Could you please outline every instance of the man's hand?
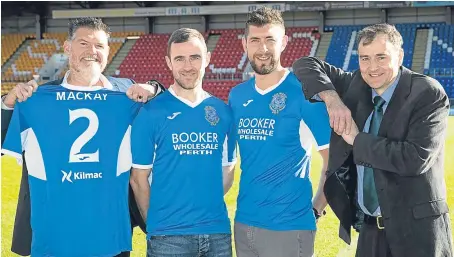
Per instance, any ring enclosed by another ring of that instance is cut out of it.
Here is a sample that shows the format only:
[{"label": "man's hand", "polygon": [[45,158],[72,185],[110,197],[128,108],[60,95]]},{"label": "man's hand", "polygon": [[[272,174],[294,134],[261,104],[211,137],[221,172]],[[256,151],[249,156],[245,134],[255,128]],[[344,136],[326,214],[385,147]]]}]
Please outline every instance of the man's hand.
[{"label": "man's hand", "polygon": [[357,126],[355,122],[351,119],[351,129],[349,134],[343,133],[342,136],[345,141],[350,145],[353,145],[354,141],[356,137],[359,133],[358,127]]},{"label": "man's hand", "polygon": [[4,97],[3,102],[6,106],[10,108],[14,108],[16,101],[23,102],[27,100],[28,98],[32,96],[33,92],[36,92],[38,85],[36,81],[32,80],[26,83],[19,83]]},{"label": "man's hand", "polygon": [[326,215],[326,211],[324,210],[321,211],[316,209],[314,206],[313,209],[314,215],[316,219],[316,223],[318,223],[318,220],[325,215]]},{"label": "man's hand", "polygon": [[126,94],[130,99],[137,102],[141,102],[145,103],[154,97],[156,93],[156,89],[154,86],[147,84],[134,84],[127,90]]},{"label": "man's hand", "polygon": [[328,90],[319,93],[320,98],[325,102],[329,116],[330,120],[330,125],[337,134],[340,135],[344,134],[348,135],[351,133],[352,119],[351,113],[349,109],[348,109],[334,90]]}]

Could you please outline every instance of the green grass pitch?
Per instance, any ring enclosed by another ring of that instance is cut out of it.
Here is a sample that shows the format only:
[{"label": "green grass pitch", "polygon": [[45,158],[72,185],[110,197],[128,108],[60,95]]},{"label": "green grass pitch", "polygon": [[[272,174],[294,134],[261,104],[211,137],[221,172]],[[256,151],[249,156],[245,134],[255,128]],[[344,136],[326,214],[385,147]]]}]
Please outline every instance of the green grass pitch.
[{"label": "green grass pitch", "polygon": [[[1,256],[6,257],[17,256],[10,251],[11,244],[12,230],[16,208],[21,172],[21,167],[17,165],[16,161],[10,157],[2,157],[1,170],[1,193],[2,209],[1,218],[2,222],[1,227],[1,241],[2,247]],[[328,214],[319,221],[315,245],[316,256],[321,257],[347,257],[354,256],[356,246],[354,241],[351,246],[344,244],[338,237],[338,222],[335,216],[328,208]],[[448,205],[454,209],[454,117],[450,117],[446,144],[445,157],[445,175],[447,184],[448,198]],[[225,198],[228,208],[230,217],[233,219],[236,206],[236,199],[238,192],[238,184],[240,172],[239,167],[236,170],[234,185]],[[134,232],[132,257],[145,256],[146,248],[145,235],[137,229]],[[317,187],[320,174],[321,164],[321,159],[317,153],[314,153],[311,170],[311,179],[315,190]],[[451,210],[451,222],[453,226],[454,215]]]}]

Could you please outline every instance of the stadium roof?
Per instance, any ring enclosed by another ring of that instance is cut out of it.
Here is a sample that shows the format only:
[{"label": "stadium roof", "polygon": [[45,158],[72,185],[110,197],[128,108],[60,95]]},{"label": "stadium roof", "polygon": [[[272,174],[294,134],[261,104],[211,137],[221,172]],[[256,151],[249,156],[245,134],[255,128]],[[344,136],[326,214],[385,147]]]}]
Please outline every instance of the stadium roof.
[{"label": "stadium roof", "polygon": [[[89,9],[106,8],[106,2],[109,6],[107,8],[110,8],[114,4],[117,8],[146,7],[166,7],[204,5],[209,5],[213,4],[213,1],[127,1],[112,2],[92,1],[58,1],[60,2],[28,1],[20,2],[10,1],[6,2],[2,0],[1,5],[2,11],[1,13],[2,17],[20,16],[33,15],[37,14],[43,17],[51,17],[51,5],[53,10],[58,9]],[[257,3],[267,3],[267,1],[258,1],[236,2],[240,4]],[[225,1],[224,4],[230,4],[235,3],[235,1]],[[216,1],[217,5],[223,2]]]}]

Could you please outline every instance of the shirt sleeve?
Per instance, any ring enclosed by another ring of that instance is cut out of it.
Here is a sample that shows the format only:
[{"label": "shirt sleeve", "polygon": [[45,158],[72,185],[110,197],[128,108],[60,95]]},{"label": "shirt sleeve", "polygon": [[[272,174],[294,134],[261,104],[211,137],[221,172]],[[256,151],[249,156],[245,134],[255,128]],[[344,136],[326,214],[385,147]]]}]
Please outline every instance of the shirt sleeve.
[{"label": "shirt sleeve", "polygon": [[237,131],[231,110],[229,106],[228,110],[229,116],[229,129],[223,145],[223,156],[222,165],[225,166],[229,166],[234,165],[237,161],[237,140],[236,142],[237,135]]},{"label": "shirt sleeve", "polygon": [[143,107],[139,112],[133,123],[131,133],[131,144],[133,164],[132,165],[133,168],[144,169],[150,169],[153,167],[155,152],[156,145],[155,144],[155,130],[156,122],[151,119],[150,113],[147,108]]},{"label": "shirt sleeve", "polygon": [[28,130],[24,129],[25,125],[21,123],[21,116],[19,104],[16,104],[12,116],[5,139],[3,145],[2,153],[13,157],[17,159],[18,163],[21,164],[22,162],[22,153],[24,150],[24,142],[26,142]]},{"label": "shirt sleeve", "polygon": [[326,106],[323,102],[315,103],[310,103],[304,99],[302,109],[302,120],[305,122],[312,133],[316,142],[318,146],[317,148],[319,151],[325,149],[329,147],[330,138],[331,134],[331,129],[329,121],[329,116],[327,111]]},{"label": "shirt sleeve", "polygon": [[318,96],[320,95],[316,94],[310,99],[318,101],[322,101],[322,99]]},{"label": "shirt sleeve", "polygon": [[6,110],[13,110],[14,108],[9,107],[4,104],[4,98],[7,96],[3,96],[2,98],[1,96],[1,109]]}]

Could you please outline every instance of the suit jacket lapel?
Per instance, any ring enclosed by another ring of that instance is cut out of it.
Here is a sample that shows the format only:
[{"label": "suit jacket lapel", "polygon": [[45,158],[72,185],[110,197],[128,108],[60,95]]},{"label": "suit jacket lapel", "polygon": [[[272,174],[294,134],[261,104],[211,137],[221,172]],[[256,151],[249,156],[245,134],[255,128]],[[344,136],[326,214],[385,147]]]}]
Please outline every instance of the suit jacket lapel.
[{"label": "suit jacket lapel", "polygon": [[406,68],[402,67],[401,77],[400,78],[396,88],[393,94],[383,117],[378,134],[380,136],[386,136],[387,132],[399,111],[405,103],[407,98],[410,93],[411,85],[411,76],[412,72]]},{"label": "suit jacket lapel", "polygon": [[112,91],[120,91],[120,89],[116,82],[116,80],[112,79],[111,79],[110,75],[108,78],[106,75],[107,80],[112,84]]}]

